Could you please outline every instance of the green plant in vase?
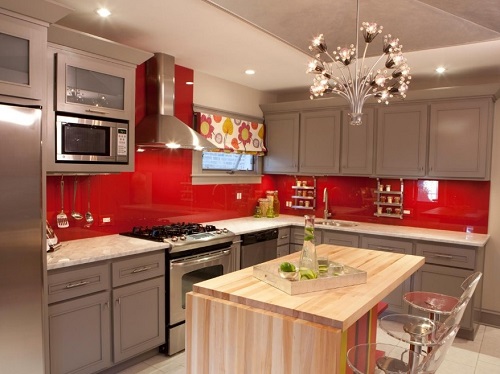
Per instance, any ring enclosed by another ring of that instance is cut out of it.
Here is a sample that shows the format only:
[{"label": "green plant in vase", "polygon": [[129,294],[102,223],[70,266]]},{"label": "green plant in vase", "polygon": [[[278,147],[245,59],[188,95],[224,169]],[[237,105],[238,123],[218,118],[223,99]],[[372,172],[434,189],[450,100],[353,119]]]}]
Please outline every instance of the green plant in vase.
[{"label": "green plant in vase", "polygon": [[305,215],[304,240],[299,263],[300,280],[314,279],[318,277],[319,272],[318,267],[315,243],[314,223],[315,217],[314,215]]}]

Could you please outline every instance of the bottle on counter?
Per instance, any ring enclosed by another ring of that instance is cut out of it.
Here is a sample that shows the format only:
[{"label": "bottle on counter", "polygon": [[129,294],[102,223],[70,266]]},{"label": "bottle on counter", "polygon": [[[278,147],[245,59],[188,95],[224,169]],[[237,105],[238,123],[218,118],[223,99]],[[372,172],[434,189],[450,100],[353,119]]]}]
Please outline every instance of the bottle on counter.
[{"label": "bottle on counter", "polygon": [[305,215],[304,241],[300,257],[299,266],[300,276],[300,280],[313,279],[317,278],[319,271],[316,252],[315,241],[314,223],[315,217],[314,215]]},{"label": "bottle on counter", "polygon": [[262,216],[262,211],[259,205],[258,204],[255,208],[254,213],[254,217],[257,218],[261,218]]},{"label": "bottle on counter", "polygon": [[267,211],[266,217],[269,218],[273,218],[275,217],[274,212],[273,205],[274,204],[270,203],[268,208]]},{"label": "bottle on counter", "polygon": [[274,217],[278,217],[280,212],[280,203],[278,197],[278,191],[274,191],[273,203]]}]

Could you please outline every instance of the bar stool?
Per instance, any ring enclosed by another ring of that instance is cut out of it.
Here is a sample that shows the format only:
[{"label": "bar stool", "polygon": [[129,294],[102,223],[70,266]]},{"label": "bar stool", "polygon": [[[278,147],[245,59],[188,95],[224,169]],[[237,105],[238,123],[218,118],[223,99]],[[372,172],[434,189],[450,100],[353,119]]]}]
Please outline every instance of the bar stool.
[{"label": "bar stool", "polygon": [[403,297],[404,301],[418,310],[419,310],[429,313],[429,318],[435,321],[439,321],[441,317],[450,314],[461,298],[466,297],[471,297],[482,275],[482,272],[475,272],[465,279],[461,286],[463,290],[462,296],[459,298],[438,293],[423,291],[408,292]]}]

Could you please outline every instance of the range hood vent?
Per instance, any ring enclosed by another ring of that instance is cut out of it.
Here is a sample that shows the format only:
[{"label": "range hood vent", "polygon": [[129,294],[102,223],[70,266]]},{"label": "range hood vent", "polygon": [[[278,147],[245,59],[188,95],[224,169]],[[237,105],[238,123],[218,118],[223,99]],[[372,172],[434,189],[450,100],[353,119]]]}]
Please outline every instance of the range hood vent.
[{"label": "range hood vent", "polygon": [[211,150],[216,148],[213,144],[190,127],[174,116],[174,86],[175,64],[174,57],[160,53],[156,53],[153,57],[146,62],[146,116],[136,127],[136,145],[142,148],[180,148],[198,150]]}]

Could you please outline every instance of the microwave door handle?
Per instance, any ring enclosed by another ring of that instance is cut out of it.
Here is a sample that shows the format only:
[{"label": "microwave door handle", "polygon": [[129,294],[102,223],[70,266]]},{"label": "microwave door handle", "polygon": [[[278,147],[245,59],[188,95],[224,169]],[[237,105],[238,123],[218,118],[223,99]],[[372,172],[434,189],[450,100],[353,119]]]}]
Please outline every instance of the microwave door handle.
[{"label": "microwave door handle", "polygon": [[110,156],[116,158],[117,142],[117,131],[116,127],[112,126],[114,127],[110,127],[110,139],[111,137],[110,146]]},{"label": "microwave door handle", "polygon": [[171,265],[174,266],[179,267],[183,267],[195,264],[198,264],[218,259],[229,255],[230,254],[230,250],[225,250],[218,254],[208,256],[200,257],[199,257],[192,259],[176,262],[178,261],[171,261]]}]

